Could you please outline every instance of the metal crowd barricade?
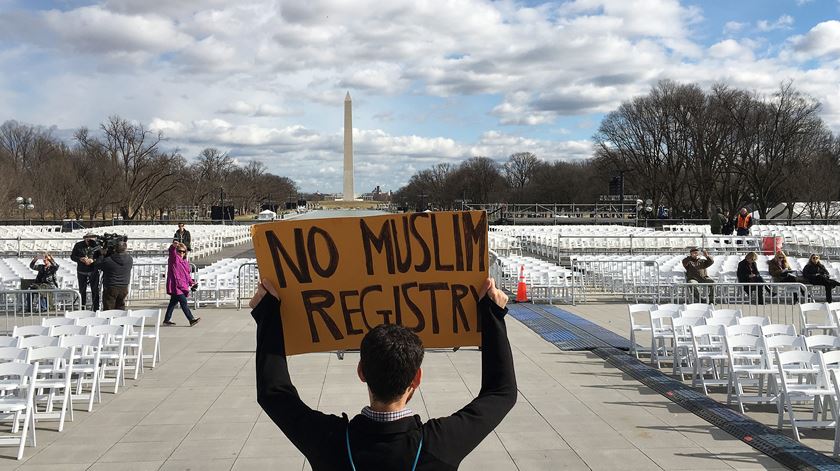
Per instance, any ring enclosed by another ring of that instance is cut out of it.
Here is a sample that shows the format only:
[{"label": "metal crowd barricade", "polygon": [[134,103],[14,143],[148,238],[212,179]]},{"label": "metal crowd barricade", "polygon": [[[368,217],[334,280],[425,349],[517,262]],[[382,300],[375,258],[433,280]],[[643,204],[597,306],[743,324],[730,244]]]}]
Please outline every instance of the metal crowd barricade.
[{"label": "metal crowd barricade", "polygon": [[[664,286],[670,293],[662,293],[661,299],[669,299],[673,303],[713,302],[716,308],[742,309],[742,316],[764,316],[769,317],[772,323],[793,324],[800,327],[798,303],[806,302],[811,298],[809,289],[810,285],[799,283],[754,283],[718,282],[705,284],[701,283],[674,283]],[[763,304],[758,304],[758,290],[763,290]]]},{"label": "metal crowd barricade", "polygon": [[579,297],[585,302],[589,296],[604,297],[619,296],[625,300],[632,300],[637,303],[641,300],[649,300],[653,302],[658,302],[660,294],[661,283],[659,262],[652,260],[577,259],[572,259],[571,264],[573,273],[572,294],[572,304],[576,303]]},{"label": "metal crowd barricade", "polygon": [[[170,297],[166,292],[166,280],[168,264],[164,263],[160,264],[134,264],[132,268],[131,278],[128,295],[126,299],[127,304],[132,302],[141,303],[152,301],[158,302],[169,301]],[[197,296],[192,296],[192,300],[195,308],[199,307]],[[196,266],[190,262],[191,273],[195,274],[197,270]]]},{"label": "metal crowd barricade", "polygon": [[260,279],[258,267],[256,263],[243,263],[239,268],[237,278],[238,282],[237,295],[237,308],[241,309],[243,299],[250,299],[253,295],[259,285]]},{"label": "metal crowd barricade", "polygon": [[[694,247],[708,250],[713,253],[738,253],[771,251],[775,254],[777,247],[777,237],[745,236],[731,236],[683,233],[670,233],[662,232],[618,235],[568,235],[558,234],[555,239],[542,236],[521,236],[521,243],[524,250],[533,254],[552,259],[559,260],[564,256],[576,254],[604,254],[683,253]],[[771,239],[773,248],[764,246],[764,239]]]},{"label": "metal crowd barricade", "polygon": [[25,290],[0,290],[0,308],[5,316],[5,331],[10,332],[12,327],[17,326],[40,324],[41,318],[62,316],[65,311],[81,309],[81,298],[78,291],[70,289],[29,289]]}]

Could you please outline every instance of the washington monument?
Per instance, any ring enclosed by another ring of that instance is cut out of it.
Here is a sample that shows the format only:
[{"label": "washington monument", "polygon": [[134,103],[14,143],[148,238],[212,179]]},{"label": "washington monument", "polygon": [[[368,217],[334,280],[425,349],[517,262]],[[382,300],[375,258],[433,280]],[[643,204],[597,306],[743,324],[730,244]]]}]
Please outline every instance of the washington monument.
[{"label": "washington monument", "polygon": [[344,160],[343,183],[343,201],[355,201],[354,184],[353,153],[353,137],[352,114],[352,101],[348,90],[345,98],[344,105]]}]

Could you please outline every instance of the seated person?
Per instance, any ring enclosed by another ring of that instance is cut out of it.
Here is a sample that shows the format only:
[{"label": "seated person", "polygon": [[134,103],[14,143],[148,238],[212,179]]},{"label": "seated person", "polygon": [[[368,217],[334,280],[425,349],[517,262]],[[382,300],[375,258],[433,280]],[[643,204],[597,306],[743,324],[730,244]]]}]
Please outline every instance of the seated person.
[{"label": "seated person", "polygon": [[[714,280],[709,277],[707,273],[707,268],[713,265],[714,260],[705,249],[703,252],[705,258],[701,259],[699,256],[700,250],[695,247],[690,249],[689,256],[682,260],[682,264],[685,269],[686,282],[694,284],[698,283],[707,284],[713,284]],[[699,289],[694,288],[694,302],[700,302],[700,294]],[[714,305],[714,294],[713,289],[709,288],[709,303]]]},{"label": "seated person", "polygon": [[[758,271],[756,262],[757,258],[757,254],[754,252],[749,252],[741,262],[739,262],[737,269],[737,278],[739,283],[763,283],[765,282]],[[744,290],[751,298],[752,293],[756,291],[758,304],[764,304],[764,290],[763,290],[756,286],[743,286]]]},{"label": "seated person", "polygon": [[279,313],[281,303],[273,286],[264,279],[250,303],[257,326],[256,371],[257,401],[266,413],[306,457],[314,470],[456,470],[461,462],[502,420],[516,403],[517,391],[512,355],[504,319],[507,296],[488,279],[479,294],[478,314],[482,323],[482,348],[481,389],[475,399],[453,415],[424,422],[406,406],[421,383],[422,372],[421,365],[424,353],[422,343],[414,332],[399,325],[380,325],[367,332],[362,341],[357,373],[361,381],[366,383],[371,404],[354,417],[330,415],[312,409],[302,401],[290,378],[285,352],[282,319]]},{"label": "seated person", "polygon": [[811,254],[808,262],[802,269],[803,276],[807,283],[814,285],[821,285],[825,287],[826,297],[826,302],[831,303],[832,302],[832,292],[833,288],[840,286],[840,282],[837,281],[830,278],[828,271],[820,261],[819,255],[815,254]]},{"label": "seated person", "polygon": [[[33,270],[37,272],[35,282],[28,288],[33,290],[42,289],[58,289],[57,277],[56,276],[59,266],[54,260],[52,256],[48,253],[44,253],[42,257],[36,256],[32,259],[29,266]],[[38,298],[41,311],[46,311],[49,307],[48,297],[32,294],[31,298]],[[36,264],[40,257],[44,260],[42,264]],[[32,299],[27,299],[27,305],[30,305]]]}]

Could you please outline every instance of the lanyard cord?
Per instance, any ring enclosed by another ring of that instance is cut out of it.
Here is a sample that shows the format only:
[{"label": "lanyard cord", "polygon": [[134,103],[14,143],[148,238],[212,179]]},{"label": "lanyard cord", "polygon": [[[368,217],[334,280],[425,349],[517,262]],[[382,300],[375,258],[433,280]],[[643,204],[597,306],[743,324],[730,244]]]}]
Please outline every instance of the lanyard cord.
[{"label": "lanyard cord", "polygon": [[[348,456],[352,471],[357,471],[354,463],[350,446],[349,431],[349,425],[346,429],[345,438],[346,436],[346,445]],[[420,441],[412,467],[410,471],[415,471],[417,466],[422,448],[423,442],[422,431],[421,429],[421,434]]]}]

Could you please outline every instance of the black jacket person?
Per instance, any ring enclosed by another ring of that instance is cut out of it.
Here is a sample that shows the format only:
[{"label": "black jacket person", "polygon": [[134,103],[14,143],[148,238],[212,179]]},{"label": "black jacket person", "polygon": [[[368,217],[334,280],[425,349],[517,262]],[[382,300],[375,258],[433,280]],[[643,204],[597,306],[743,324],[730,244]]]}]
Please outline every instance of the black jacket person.
[{"label": "black jacket person", "polygon": [[125,300],[127,296],[131,278],[131,272],[133,265],[133,259],[127,252],[127,243],[122,241],[117,243],[114,253],[107,256],[100,256],[95,263],[96,267],[102,270],[103,276],[103,310],[120,309],[125,310]]},{"label": "black jacket person", "polygon": [[71,254],[71,260],[77,263],[77,278],[81,301],[82,308],[86,307],[87,299],[87,287],[90,286],[92,301],[91,310],[95,311],[99,309],[100,293],[99,281],[100,277],[98,268],[94,264],[95,260],[101,255],[101,246],[97,244],[96,235],[91,233],[86,233],[82,241],[76,243],[73,248]]},{"label": "black jacket person", "polygon": [[[251,303],[252,315],[257,323],[256,377],[258,402],[266,413],[310,462],[313,471],[332,470],[456,470],[461,462],[501,421],[514,405],[517,395],[513,361],[504,319],[507,297],[488,279],[478,307],[482,322],[482,356],[481,389],[477,397],[460,410],[449,416],[423,422],[404,406],[420,383],[421,369],[409,374],[410,384],[397,386],[404,392],[396,403],[404,409],[382,411],[376,392],[381,386],[374,387],[373,379],[363,374],[368,336],[388,336],[384,329],[390,329],[401,346],[412,336],[419,342],[411,331],[397,326],[380,326],[368,332],[362,344],[362,359],[358,369],[360,378],[368,383],[372,404],[350,420],[347,416],[328,415],[312,409],[302,401],[290,379],[285,352],[282,322],[279,313],[280,301],[261,286]],[[387,349],[390,354],[397,363],[404,359]],[[422,362],[422,343],[419,357]]]}]

